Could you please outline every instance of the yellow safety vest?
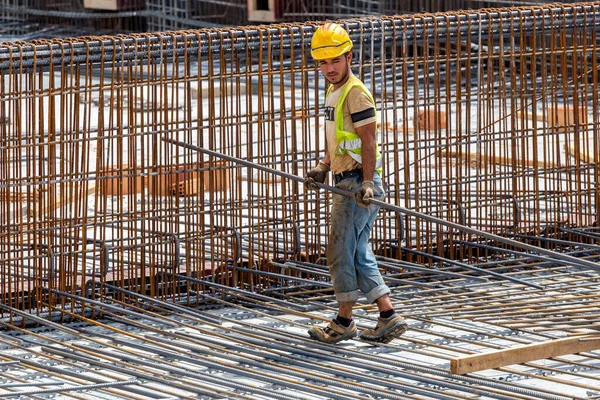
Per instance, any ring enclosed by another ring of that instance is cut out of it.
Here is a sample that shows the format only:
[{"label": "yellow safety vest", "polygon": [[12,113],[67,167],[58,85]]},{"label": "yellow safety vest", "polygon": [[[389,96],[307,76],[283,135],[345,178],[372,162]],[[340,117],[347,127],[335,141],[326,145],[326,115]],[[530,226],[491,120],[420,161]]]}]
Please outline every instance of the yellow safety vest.
[{"label": "yellow safety vest", "polygon": [[[340,155],[348,154],[358,163],[362,164],[362,143],[358,134],[344,130],[343,105],[346,98],[353,87],[358,87],[365,92],[375,107],[375,102],[371,94],[362,82],[362,81],[352,75],[343,87],[337,103],[335,121],[336,119],[336,138],[339,145],[333,154]],[[381,175],[382,171],[382,161],[378,143],[376,141],[376,160],[375,171]],[[326,97],[328,97],[333,87],[331,84],[327,90]]]}]

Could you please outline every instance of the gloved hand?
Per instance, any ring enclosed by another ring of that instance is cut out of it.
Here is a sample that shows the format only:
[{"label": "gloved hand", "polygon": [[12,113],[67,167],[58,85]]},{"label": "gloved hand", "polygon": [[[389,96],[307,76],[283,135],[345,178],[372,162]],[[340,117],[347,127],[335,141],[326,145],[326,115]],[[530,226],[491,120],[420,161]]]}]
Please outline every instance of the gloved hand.
[{"label": "gloved hand", "polygon": [[319,190],[318,185],[317,187],[316,182],[320,183],[324,183],[327,175],[330,169],[329,166],[321,162],[319,162],[317,166],[309,171],[305,176],[304,183],[309,189],[317,191]]},{"label": "gloved hand", "polygon": [[354,193],[354,197],[355,201],[359,206],[367,208],[369,206],[370,202],[374,197],[374,185],[373,181],[364,181],[360,189]]}]

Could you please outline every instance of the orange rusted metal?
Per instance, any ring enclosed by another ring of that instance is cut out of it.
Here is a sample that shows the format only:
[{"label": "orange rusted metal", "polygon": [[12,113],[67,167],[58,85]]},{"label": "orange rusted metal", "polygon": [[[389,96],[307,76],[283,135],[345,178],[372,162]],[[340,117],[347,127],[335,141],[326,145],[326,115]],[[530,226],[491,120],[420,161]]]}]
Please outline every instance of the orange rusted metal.
[{"label": "orange rusted metal", "polygon": [[[41,310],[41,305],[59,302],[51,290],[91,293],[103,281],[159,297],[200,291],[201,285],[177,280],[176,273],[208,278],[214,282],[260,291],[269,285],[270,278],[236,269],[270,270],[273,262],[291,259],[320,262],[327,241],[329,193],[306,193],[302,185],[173,146],[161,139],[168,137],[301,176],[323,155],[324,141],[322,106],[326,85],[307,49],[316,23],[180,31],[1,44],[0,49],[0,250],[1,303],[16,307]],[[535,234],[561,227],[586,227],[597,223],[600,134],[598,56],[600,10],[597,2],[343,20],[355,44],[354,72],[363,79],[376,97],[388,202],[497,234]],[[373,246],[382,255],[400,256],[403,247],[464,260],[487,255],[461,243],[476,239],[428,222],[381,210],[373,234]]]}]

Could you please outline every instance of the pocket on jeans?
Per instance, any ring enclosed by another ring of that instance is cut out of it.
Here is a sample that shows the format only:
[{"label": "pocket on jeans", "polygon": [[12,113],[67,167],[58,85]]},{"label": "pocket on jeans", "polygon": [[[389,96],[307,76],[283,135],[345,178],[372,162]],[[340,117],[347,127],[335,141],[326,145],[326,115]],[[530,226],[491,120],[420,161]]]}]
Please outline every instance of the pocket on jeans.
[{"label": "pocket on jeans", "polygon": [[356,183],[357,183],[356,179],[350,178],[340,181],[336,186],[337,188],[352,192],[358,189]]},{"label": "pocket on jeans", "polygon": [[374,188],[374,197],[379,200],[383,199],[385,195],[385,191],[381,185],[375,185]]}]

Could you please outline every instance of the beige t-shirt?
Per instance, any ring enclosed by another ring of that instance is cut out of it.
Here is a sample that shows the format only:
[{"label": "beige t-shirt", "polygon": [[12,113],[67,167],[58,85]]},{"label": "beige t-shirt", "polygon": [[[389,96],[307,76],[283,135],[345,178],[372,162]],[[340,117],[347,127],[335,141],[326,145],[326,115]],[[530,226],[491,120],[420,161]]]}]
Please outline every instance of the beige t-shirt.
[{"label": "beige t-shirt", "polygon": [[[340,155],[334,155],[338,145],[336,134],[336,124],[335,120],[337,103],[343,87],[330,92],[325,102],[325,125],[327,149],[331,163],[330,168],[334,174],[359,168],[361,168],[361,164],[357,162],[348,154]],[[344,127],[346,131],[356,133],[356,127],[360,127],[377,121],[374,110],[374,105],[364,91],[358,87],[354,87],[348,94],[343,105]],[[355,122],[352,121],[354,116]]]}]

